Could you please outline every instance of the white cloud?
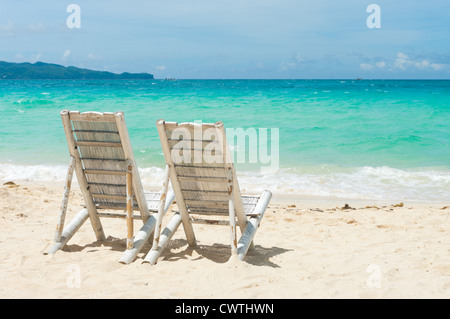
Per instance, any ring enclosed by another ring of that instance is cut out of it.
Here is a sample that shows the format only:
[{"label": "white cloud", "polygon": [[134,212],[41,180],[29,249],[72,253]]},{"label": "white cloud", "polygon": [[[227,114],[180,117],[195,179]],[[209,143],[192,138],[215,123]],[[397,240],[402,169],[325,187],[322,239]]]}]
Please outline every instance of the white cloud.
[{"label": "white cloud", "polygon": [[424,70],[433,70],[437,71],[450,66],[449,64],[441,64],[435,63],[429,59],[415,60],[411,58],[407,55],[401,52],[398,52],[397,55],[395,62],[394,67],[402,70],[406,70],[407,68],[411,68],[411,67]]},{"label": "white cloud", "polygon": [[0,37],[7,37],[14,36],[15,34],[14,26],[12,22],[7,23],[9,24],[4,25],[0,25]]},{"label": "white cloud", "polygon": [[401,52],[398,52],[397,55],[394,66],[397,68],[404,70],[406,69],[406,67],[412,63],[408,56],[405,54]]},{"label": "white cloud", "polygon": [[287,62],[283,61],[281,64],[280,70],[283,71],[287,71],[292,70],[296,68],[296,63],[292,62]]},{"label": "white cloud", "polygon": [[31,57],[31,62],[38,62],[42,56],[42,55],[40,52],[36,54]]},{"label": "white cloud", "polygon": [[[393,66],[394,69],[401,70],[413,69],[437,71],[447,68],[450,68],[450,64],[442,64],[433,62],[430,58],[417,58],[415,59],[402,52],[398,52],[395,59]],[[360,68],[365,71],[377,70],[381,69],[385,69],[388,65],[385,61],[379,60],[381,61],[366,63],[361,63]]]},{"label": "white cloud", "polygon": [[447,64],[439,64],[433,63],[432,65],[431,63],[431,68],[432,68],[437,71],[450,66]]},{"label": "white cloud", "polygon": [[100,58],[96,56],[92,53],[89,53],[88,56],[89,59],[94,60],[99,60]]},{"label": "white cloud", "polygon": [[264,69],[265,68],[264,64],[263,64],[260,62],[259,62],[254,66],[258,69]]},{"label": "white cloud", "polygon": [[168,67],[161,65],[159,65],[155,67],[156,70],[161,71],[167,70],[165,69]]},{"label": "white cloud", "polygon": [[360,63],[360,68],[363,70],[371,70],[373,69],[373,65],[368,63],[362,63],[361,65]]},{"label": "white cloud", "polygon": [[386,66],[386,62],[384,61],[378,61],[380,62],[376,62],[375,66],[379,68],[384,68]]},{"label": "white cloud", "polygon": [[62,60],[65,60],[70,56],[71,52],[70,50],[65,50],[63,54]]},{"label": "white cloud", "polygon": [[297,54],[295,59],[296,59],[297,62],[301,63],[305,62],[305,61],[300,54]]},{"label": "white cloud", "polygon": [[364,63],[360,64],[360,67],[361,69],[366,71],[376,69],[381,69],[385,68],[386,64],[386,62],[384,61],[379,61],[373,64],[368,63]]},{"label": "white cloud", "polygon": [[33,24],[29,24],[28,26],[28,30],[33,33],[44,33],[48,30],[47,29],[43,24],[42,22],[38,22],[40,23]]}]

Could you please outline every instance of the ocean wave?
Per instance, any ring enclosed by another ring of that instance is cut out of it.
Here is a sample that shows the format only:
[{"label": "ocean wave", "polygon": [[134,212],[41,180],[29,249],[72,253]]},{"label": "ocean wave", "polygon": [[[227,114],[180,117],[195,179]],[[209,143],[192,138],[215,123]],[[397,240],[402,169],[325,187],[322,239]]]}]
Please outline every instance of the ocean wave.
[{"label": "ocean wave", "polygon": [[278,182],[272,186],[274,190],[283,193],[295,193],[312,196],[365,199],[388,200],[449,201],[450,187],[450,171],[446,170],[427,169],[415,170],[404,170],[383,166],[377,167],[342,168],[327,167],[322,169],[314,168],[312,173],[304,172],[300,174],[282,170],[278,175]]},{"label": "ocean wave", "polygon": [[[304,197],[352,199],[383,200],[438,201],[450,202],[450,170],[444,168],[440,169],[426,169],[404,170],[384,166],[374,167],[345,168],[326,165],[321,166],[281,169],[276,172],[251,172],[247,171],[237,172],[241,191],[247,193],[259,193],[265,190],[269,190],[275,195],[296,195]],[[0,164],[0,181],[4,182],[11,181],[50,182],[61,182],[65,180],[67,166],[28,165]],[[161,187],[164,176],[164,170],[158,167],[139,168],[139,171],[143,186],[147,189],[157,189]]]},{"label": "ocean wave", "polygon": [[6,182],[9,181],[30,181],[45,182],[64,181],[67,170],[67,166],[57,165],[59,166],[39,165],[27,165],[5,164],[0,164],[0,181]]},{"label": "ocean wave", "polygon": [[22,98],[13,103],[15,104],[22,105],[42,105],[53,104],[54,102],[49,100],[37,99],[24,99]]}]

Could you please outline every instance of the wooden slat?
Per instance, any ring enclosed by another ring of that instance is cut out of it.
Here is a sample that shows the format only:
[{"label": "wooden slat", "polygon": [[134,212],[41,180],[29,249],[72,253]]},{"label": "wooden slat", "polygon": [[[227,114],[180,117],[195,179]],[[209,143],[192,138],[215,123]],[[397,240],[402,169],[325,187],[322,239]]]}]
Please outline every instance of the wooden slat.
[{"label": "wooden slat", "polygon": [[116,184],[102,183],[88,182],[89,186],[105,186],[109,187],[118,188],[126,187],[126,184]]},{"label": "wooden slat", "polygon": [[194,165],[204,166],[208,165],[216,167],[224,167],[221,153],[219,152],[215,154],[211,154],[211,152],[192,151],[174,150],[170,150],[169,153],[175,165],[180,166],[185,165],[189,165],[196,166]]},{"label": "wooden slat", "polygon": [[119,134],[119,132],[117,131],[94,130],[80,129],[73,129],[72,132],[75,133],[90,133],[111,134]]},{"label": "wooden slat", "polygon": [[222,167],[211,167],[207,168],[203,167],[186,165],[176,165],[175,168],[176,172],[178,176],[196,176],[215,177],[226,178],[227,176],[227,171]]},{"label": "wooden slat", "polygon": [[[84,161],[83,164],[84,170],[99,171],[103,171],[120,172],[125,171],[126,167],[126,164],[117,162],[114,162],[100,163],[96,161]],[[109,180],[106,180],[105,178],[104,182],[108,182],[109,183],[113,181]],[[109,175],[122,175],[120,174],[106,174]],[[103,181],[99,181],[97,182],[101,182]]]},{"label": "wooden slat", "polygon": [[228,204],[218,203],[208,202],[206,202],[202,205],[189,205],[188,207],[190,211],[208,211],[212,213],[218,212],[216,213],[222,213],[222,210],[227,210],[228,208]]},{"label": "wooden slat", "polygon": [[[98,216],[108,218],[121,218],[126,219],[127,217],[127,215],[126,214],[112,213],[106,213],[100,212],[99,211]],[[139,215],[133,215],[133,219],[137,219],[140,220],[143,218]]]},{"label": "wooden slat", "polygon": [[229,213],[228,209],[224,209],[222,210],[218,210],[214,211],[208,210],[190,210],[189,212],[190,214],[207,215],[214,216],[214,215],[218,216],[219,215],[228,216],[229,214]]},{"label": "wooden slat", "polygon": [[191,180],[189,181],[180,181],[180,184],[183,189],[188,189],[202,193],[206,190],[213,191],[224,191],[229,192],[228,187],[227,189],[228,184],[225,179],[223,182],[215,182],[199,181]]},{"label": "wooden slat", "polygon": [[[244,209],[246,216],[255,216],[259,215],[254,211],[254,208],[257,206],[255,205],[251,205],[251,207],[246,205]],[[199,214],[204,215],[218,215],[222,214],[222,211],[219,212],[221,213],[211,213],[212,210],[205,210],[210,213],[205,213],[205,211],[200,212]],[[192,213],[191,211],[190,214],[196,214],[192,209]],[[178,210],[173,210],[174,212],[178,212]],[[247,208],[248,206],[248,210]],[[226,214],[228,214],[227,212]]]},{"label": "wooden slat", "polygon": [[[215,128],[215,124],[207,123],[202,123],[202,124],[190,122],[176,123],[178,122],[165,122],[165,129],[169,131],[171,131],[178,128],[183,128],[192,131],[195,129],[200,129],[204,130],[206,129]],[[168,134],[168,135],[170,139],[170,134]]]},{"label": "wooden slat", "polygon": [[79,159],[82,159],[80,160],[93,161],[100,161],[117,162],[121,162],[123,163],[127,161],[123,159],[110,158],[112,159],[106,158],[88,158],[84,157]]},{"label": "wooden slat", "polygon": [[75,145],[77,146],[90,147],[114,147],[121,148],[122,146],[122,144],[121,143],[113,142],[107,142],[89,141],[75,141]]},{"label": "wooden slat", "polygon": [[[191,169],[197,169],[214,170],[212,171],[219,170],[224,170],[225,168],[223,164],[224,163],[208,163],[207,165],[200,163],[184,163],[179,164],[174,164],[174,167],[178,169],[186,169],[184,168]],[[218,164],[220,165],[215,165]]]},{"label": "wooden slat", "polygon": [[191,218],[191,223],[199,224],[214,225],[230,225],[230,223],[228,220],[210,219],[195,218]]},{"label": "wooden slat", "polygon": [[107,113],[89,112],[81,113],[77,111],[70,111],[69,114],[70,120],[75,121],[89,121],[110,122],[115,122],[115,120],[114,113]]},{"label": "wooden slat", "polygon": [[117,195],[99,194],[95,194],[93,192],[92,196],[95,198],[106,199],[126,200],[127,196],[125,195]]},{"label": "wooden slat", "polygon": [[216,142],[216,140],[199,139],[178,139],[180,138],[176,139],[168,138],[169,143],[184,141],[197,142],[204,142],[208,143],[212,142]]},{"label": "wooden slat", "polygon": [[[119,210],[124,211],[126,208],[126,203],[122,204],[120,203],[116,203],[116,205],[115,205],[111,203],[107,205],[103,204],[96,204],[96,208],[98,209],[111,210]],[[134,210],[138,210],[140,208],[135,204],[133,207]]]},{"label": "wooden slat", "polygon": [[211,201],[215,201],[228,202],[228,201],[230,197],[227,192],[221,193],[213,193],[193,192],[186,192],[184,193],[185,201],[189,201],[194,202],[192,201],[198,202]]},{"label": "wooden slat", "polygon": [[122,171],[106,170],[100,170],[86,169],[84,170],[83,170],[85,174],[102,175],[126,175],[126,171]]},{"label": "wooden slat", "polygon": [[209,207],[207,208],[218,207],[227,206],[228,204],[228,200],[212,199],[208,200],[204,200],[188,199],[185,198],[185,202],[190,206],[188,207]]},{"label": "wooden slat", "polygon": [[[192,210],[188,213],[193,214],[203,215],[216,216],[228,216],[229,214],[228,208],[227,210],[223,209],[223,210],[214,211],[210,210]],[[245,215],[249,217],[252,217],[257,216],[259,215],[253,212],[246,212]]]},{"label": "wooden slat", "polygon": [[[125,175],[120,175],[90,174],[92,175],[87,175],[88,181],[91,187],[93,192],[98,193],[102,193],[109,194],[107,193],[115,194],[114,186],[110,186],[106,185],[105,186],[101,186],[102,183],[109,184],[115,184],[120,185],[125,182]],[[117,189],[121,191],[121,193],[125,193],[123,186],[117,186]]]},{"label": "wooden slat", "polygon": [[227,183],[227,179],[224,177],[218,177],[198,176],[182,176],[178,175],[177,178],[182,182],[202,182],[223,183]]},{"label": "wooden slat", "polygon": [[[175,147],[171,147],[171,150],[174,151],[192,151],[205,153],[209,153],[219,154],[221,155],[221,151],[220,153],[215,153],[215,150],[206,150],[203,148],[197,148],[193,146],[192,147],[188,147],[184,145],[180,145]],[[181,152],[180,152],[181,154],[183,153]]]},{"label": "wooden slat", "polygon": [[[190,200],[186,198],[185,199],[186,204],[188,205],[191,212],[200,212],[203,214],[207,213],[211,215],[218,214],[225,214],[228,208],[228,202],[225,200],[230,197],[221,196],[221,197],[212,198],[208,200],[200,200],[202,199],[194,200]],[[259,196],[251,196],[247,195],[243,197],[243,205],[244,211],[246,216],[255,216],[257,215],[254,210],[259,199]]]},{"label": "wooden slat", "polygon": [[[228,194],[228,191],[224,190],[201,190],[201,192],[206,193],[213,193]],[[183,194],[190,192],[195,193],[199,193],[199,190],[195,189],[181,189],[183,192]]]},{"label": "wooden slat", "polygon": [[[193,149],[198,149],[199,147],[203,149],[207,146],[210,148],[216,148],[220,147],[218,142],[214,140],[191,139],[185,138],[187,139],[170,139],[169,142],[169,146],[171,150],[188,148]],[[212,146],[217,145],[214,147]]]}]

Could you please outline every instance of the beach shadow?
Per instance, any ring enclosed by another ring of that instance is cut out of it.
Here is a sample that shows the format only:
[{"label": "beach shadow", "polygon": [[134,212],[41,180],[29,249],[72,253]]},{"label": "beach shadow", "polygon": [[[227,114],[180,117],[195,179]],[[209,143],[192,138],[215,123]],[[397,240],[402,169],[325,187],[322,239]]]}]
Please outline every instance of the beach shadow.
[{"label": "beach shadow", "polygon": [[[229,261],[231,254],[231,249],[230,245],[221,244],[205,245],[198,244],[197,246],[193,247],[189,246],[186,240],[182,239],[178,239],[171,242],[161,256],[162,260],[167,261],[176,261],[180,259],[186,259],[197,260],[205,258],[216,263],[225,263]],[[256,266],[266,266],[274,268],[279,268],[281,267],[270,259],[273,257],[293,250],[274,246],[270,248],[263,247],[256,244],[254,250],[249,250],[244,261]],[[173,250],[179,250],[176,252]]]},{"label": "beach shadow", "polygon": [[255,249],[248,252],[246,256],[245,261],[252,265],[261,266],[268,266],[274,268],[282,268],[272,261],[271,258],[293,250],[294,249],[289,249],[273,246],[269,248],[266,248],[259,245],[255,245]]},{"label": "beach shadow", "polygon": [[[216,243],[212,245],[206,245],[198,244],[194,247],[189,246],[187,240],[183,239],[175,239],[170,241],[160,258],[165,261],[176,261],[182,259],[199,260],[205,258],[219,264],[228,262],[231,255],[231,249],[230,245]],[[254,250],[249,250],[244,261],[255,266],[266,266],[274,268],[281,268],[271,258],[293,250],[274,246],[268,248],[256,244]],[[92,253],[107,247],[114,251],[124,252],[126,248],[126,239],[110,236],[104,241],[96,241],[83,246],[75,244],[66,244],[62,250],[68,252],[80,252],[86,250],[87,253]],[[146,243],[140,252],[148,251],[152,245]]]},{"label": "beach shadow", "polygon": [[63,247],[62,251],[71,252],[80,252],[89,249],[87,252],[90,253],[98,251],[102,247],[109,247],[111,250],[123,252],[126,248],[126,239],[117,238],[112,236],[108,236],[105,241],[96,241],[89,244],[82,246],[75,244],[70,244],[72,245],[67,244]]}]

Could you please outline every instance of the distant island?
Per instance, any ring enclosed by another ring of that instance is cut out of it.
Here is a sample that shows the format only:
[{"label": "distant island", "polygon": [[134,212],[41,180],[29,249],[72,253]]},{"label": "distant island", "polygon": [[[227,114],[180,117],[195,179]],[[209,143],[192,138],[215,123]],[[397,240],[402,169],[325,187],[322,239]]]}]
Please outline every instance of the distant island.
[{"label": "distant island", "polygon": [[125,72],[120,74],[104,71],[97,71],[69,66],[68,68],[61,65],[40,62],[32,63],[13,63],[0,61],[0,79],[87,79],[124,79],[128,80],[133,79],[154,79],[153,75],[148,73],[131,73]]}]

